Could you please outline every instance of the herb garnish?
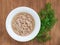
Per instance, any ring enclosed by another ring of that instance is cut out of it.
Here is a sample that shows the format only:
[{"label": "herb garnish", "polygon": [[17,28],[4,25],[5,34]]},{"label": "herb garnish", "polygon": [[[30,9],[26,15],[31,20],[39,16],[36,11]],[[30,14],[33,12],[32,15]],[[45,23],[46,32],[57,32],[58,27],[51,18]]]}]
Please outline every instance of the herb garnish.
[{"label": "herb garnish", "polygon": [[48,30],[49,32],[54,25],[56,21],[56,19],[54,15],[55,13],[53,9],[52,8],[50,3],[47,3],[45,6],[45,8],[41,10],[38,14],[40,16],[41,22],[41,28],[39,33],[38,33],[37,37],[36,37],[39,42],[44,42],[50,39],[51,39],[49,33],[48,35]]}]

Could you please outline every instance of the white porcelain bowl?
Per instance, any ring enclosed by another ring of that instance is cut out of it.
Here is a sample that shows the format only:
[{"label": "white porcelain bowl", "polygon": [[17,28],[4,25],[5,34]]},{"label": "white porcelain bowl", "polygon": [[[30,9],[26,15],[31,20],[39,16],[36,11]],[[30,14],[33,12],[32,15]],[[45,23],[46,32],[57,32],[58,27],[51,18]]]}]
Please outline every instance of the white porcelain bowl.
[{"label": "white porcelain bowl", "polygon": [[[8,33],[13,39],[17,41],[24,42],[29,41],[36,37],[40,29],[41,23],[40,19],[37,13],[32,9],[28,7],[19,7],[14,9],[8,14],[8,15],[6,19],[6,29]],[[12,19],[17,13],[21,13],[19,12],[26,12],[32,15],[35,21],[35,26],[33,31],[30,35],[26,36],[20,36],[13,32],[13,30],[11,24]]]}]

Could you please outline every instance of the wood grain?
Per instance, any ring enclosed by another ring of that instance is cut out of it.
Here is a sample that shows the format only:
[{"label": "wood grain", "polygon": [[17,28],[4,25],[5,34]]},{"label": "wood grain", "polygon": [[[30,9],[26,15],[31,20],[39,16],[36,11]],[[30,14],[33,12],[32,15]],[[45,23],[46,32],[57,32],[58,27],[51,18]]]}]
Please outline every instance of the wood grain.
[{"label": "wood grain", "polygon": [[[60,0],[0,0],[0,45],[60,45]],[[11,10],[17,7],[24,6],[26,6],[34,9],[37,13],[44,7],[47,2],[48,4],[48,2],[52,3],[52,6],[56,13],[55,14],[55,15],[58,20],[55,25],[49,33],[51,35],[52,39],[51,40],[44,43],[40,43],[35,40],[23,43],[19,42],[16,41],[11,38],[6,31],[5,24],[6,18]]]}]

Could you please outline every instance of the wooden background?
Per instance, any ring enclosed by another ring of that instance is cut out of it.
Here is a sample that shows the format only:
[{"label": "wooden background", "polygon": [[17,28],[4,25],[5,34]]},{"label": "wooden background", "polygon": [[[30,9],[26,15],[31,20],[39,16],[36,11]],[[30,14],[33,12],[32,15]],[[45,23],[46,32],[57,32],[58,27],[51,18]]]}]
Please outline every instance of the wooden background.
[{"label": "wooden background", "polygon": [[[0,45],[60,45],[60,0],[0,0]],[[39,12],[41,8],[42,9],[45,5],[47,3],[50,2],[52,3],[52,6],[56,13],[55,15],[58,20],[57,22],[50,32],[50,34],[52,38],[51,40],[44,43],[40,43],[35,40],[23,43],[19,42],[16,41],[11,38],[6,31],[5,24],[6,18],[9,12],[13,9],[17,7],[24,6],[26,6],[32,8],[37,12]]]}]

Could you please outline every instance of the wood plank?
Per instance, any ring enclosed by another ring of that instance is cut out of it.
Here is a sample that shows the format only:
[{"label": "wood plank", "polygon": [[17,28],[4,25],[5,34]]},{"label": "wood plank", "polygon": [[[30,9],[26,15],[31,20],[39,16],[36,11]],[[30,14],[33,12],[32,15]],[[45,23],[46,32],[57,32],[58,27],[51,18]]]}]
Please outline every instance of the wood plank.
[{"label": "wood plank", "polygon": [[[0,45],[60,45],[60,0],[0,0]],[[44,43],[40,43],[35,40],[23,43],[19,42],[16,41],[11,38],[6,31],[5,24],[6,18],[10,11],[15,8],[18,7],[22,6],[26,6],[34,9],[37,13],[43,8],[44,8],[45,4],[49,2],[52,3],[52,7],[55,11],[56,12],[55,15],[58,20],[55,25],[52,29],[49,34],[51,35],[52,39],[51,40]]]}]

